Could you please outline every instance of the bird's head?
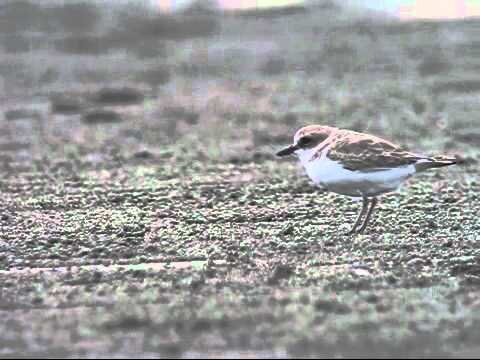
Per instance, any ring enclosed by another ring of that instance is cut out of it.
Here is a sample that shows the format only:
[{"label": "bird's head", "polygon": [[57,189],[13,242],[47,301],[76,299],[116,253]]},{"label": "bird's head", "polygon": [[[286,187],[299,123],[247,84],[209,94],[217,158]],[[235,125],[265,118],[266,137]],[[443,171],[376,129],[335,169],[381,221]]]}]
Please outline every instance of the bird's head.
[{"label": "bird's head", "polygon": [[327,126],[315,125],[310,125],[300,128],[296,133],[292,144],[277,152],[276,155],[280,157],[289,155],[294,153],[299,154],[300,152],[314,148],[326,140],[330,135],[336,128],[331,127]]}]

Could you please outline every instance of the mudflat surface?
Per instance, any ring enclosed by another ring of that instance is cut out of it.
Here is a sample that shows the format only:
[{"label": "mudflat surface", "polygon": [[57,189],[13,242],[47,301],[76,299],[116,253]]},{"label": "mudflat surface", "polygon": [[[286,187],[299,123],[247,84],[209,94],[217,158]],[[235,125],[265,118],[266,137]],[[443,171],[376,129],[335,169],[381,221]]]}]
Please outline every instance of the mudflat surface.
[{"label": "mudflat surface", "polygon": [[[146,19],[143,12],[84,7],[72,10],[86,12],[92,22],[64,23],[60,9],[32,13],[29,23],[2,21],[0,68],[1,87],[0,180],[0,356],[270,357],[331,356],[473,357],[478,354],[480,339],[480,204],[478,100],[480,94],[478,26],[477,21],[396,23],[329,5],[302,12],[196,16],[192,23],[190,15]],[[355,219],[360,204],[313,187],[294,159],[275,159],[273,153],[291,140],[296,129],[309,123],[322,123],[374,133],[421,153],[460,156],[465,164],[415,176],[397,193],[383,197],[373,222],[365,235],[344,236]],[[54,10],[57,25],[45,19]],[[130,36],[118,31],[131,28]]]}]

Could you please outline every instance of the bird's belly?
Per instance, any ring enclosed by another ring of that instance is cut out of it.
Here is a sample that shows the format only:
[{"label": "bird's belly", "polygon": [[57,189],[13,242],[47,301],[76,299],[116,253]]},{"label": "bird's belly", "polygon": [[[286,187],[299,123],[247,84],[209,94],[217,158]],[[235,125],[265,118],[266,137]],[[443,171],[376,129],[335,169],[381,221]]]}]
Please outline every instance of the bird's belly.
[{"label": "bird's belly", "polygon": [[384,193],[396,190],[402,183],[415,172],[414,166],[410,165],[389,169],[385,169],[367,172],[354,171],[348,170],[336,162],[328,159],[318,160],[304,163],[305,170],[313,182],[322,186],[333,192],[354,197],[363,196],[375,196]]}]

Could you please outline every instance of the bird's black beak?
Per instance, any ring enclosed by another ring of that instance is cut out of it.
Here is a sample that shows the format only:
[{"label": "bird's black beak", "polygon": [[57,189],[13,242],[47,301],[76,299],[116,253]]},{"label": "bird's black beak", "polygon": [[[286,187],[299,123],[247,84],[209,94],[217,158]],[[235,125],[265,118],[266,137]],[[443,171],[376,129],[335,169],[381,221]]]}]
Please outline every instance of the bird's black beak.
[{"label": "bird's black beak", "polygon": [[289,155],[293,153],[297,150],[298,150],[298,146],[295,144],[293,144],[277,152],[276,155],[277,156],[281,157]]}]

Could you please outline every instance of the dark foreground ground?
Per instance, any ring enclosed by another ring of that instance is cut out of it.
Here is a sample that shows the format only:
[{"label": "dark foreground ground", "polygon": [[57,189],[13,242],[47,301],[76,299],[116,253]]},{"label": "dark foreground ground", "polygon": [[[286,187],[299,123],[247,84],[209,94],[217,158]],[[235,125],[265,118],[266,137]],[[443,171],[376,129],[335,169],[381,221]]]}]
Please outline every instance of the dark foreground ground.
[{"label": "dark foreground ground", "polygon": [[[480,23],[475,21],[399,23],[341,9],[326,2],[306,13],[294,8],[293,14],[264,13],[222,17],[204,14],[192,23],[190,15],[150,19],[140,12],[79,7],[90,21],[74,23],[61,7],[33,13],[29,21],[2,21],[0,69],[1,130],[0,137],[1,200],[0,231],[0,357],[71,356],[100,357],[112,356],[239,357],[335,356],[474,357],[480,352],[480,196],[479,161]],[[414,177],[398,194],[383,198],[374,222],[365,235],[344,236],[360,206],[348,199],[314,189],[293,159],[279,161],[272,155],[281,145],[288,144],[296,128],[309,123],[327,123],[384,136],[421,153],[459,155],[466,164]],[[23,14],[34,6],[19,1]],[[53,11],[57,22],[47,21]],[[14,5],[6,11],[20,11]]]}]

